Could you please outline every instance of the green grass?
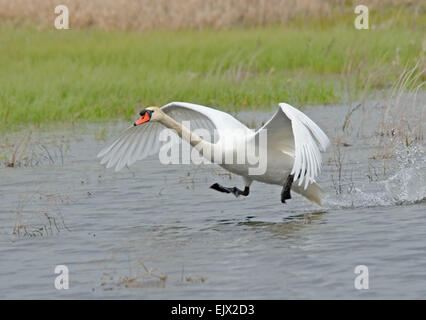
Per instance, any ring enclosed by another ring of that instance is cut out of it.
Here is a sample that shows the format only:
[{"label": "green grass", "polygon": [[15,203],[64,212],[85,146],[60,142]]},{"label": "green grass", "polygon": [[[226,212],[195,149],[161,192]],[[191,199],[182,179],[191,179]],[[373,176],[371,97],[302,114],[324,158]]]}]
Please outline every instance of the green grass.
[{"label": "green grass", "polygon": [[124,118],[129,119],[143,106],[164,104],[171,101],[188,101],[231,111],[247,109],[270,109],[282,100],[300,107],[307,104],[329,104],[359,98],[363,93],[390,88],[406,65],[414,65],[424,54],[422,44],[425,40],[422,30],[425,25],[424,20],[407,20],[399,13],[400,23],[386,24],[390,20],[396,22],[391,13],[384,12],[381,21],[372,14],[369,20],[376,28],[362,31],[354,29],[352,16],[327,23],[323,21],[304,26],[298,21],[288,27],[240,28],[218,31],[155,31],[147,33],[125,32],[106,32],[92,29],[60,31],[12,27],[4,24],[0,26],[0,127],[5,128],[24,123],[38,125],[50,122],[72,122],[82,119],[90,120]]}]

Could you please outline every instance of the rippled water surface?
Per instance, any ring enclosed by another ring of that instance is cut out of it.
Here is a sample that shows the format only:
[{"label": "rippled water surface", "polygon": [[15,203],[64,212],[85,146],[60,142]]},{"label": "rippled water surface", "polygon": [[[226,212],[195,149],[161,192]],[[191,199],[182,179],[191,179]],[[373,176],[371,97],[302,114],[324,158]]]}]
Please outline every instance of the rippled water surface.
[{"label": "rippled water surface", "polygon": [[[208,298],[272,298],[276,299],[317,298],[426,298],[426,162],[424,141],[415,141],[410,135],[405,143],[398,143],[395,137],[382,135],[380,124],[382,109],[380,102],[371,102],[353,112],[350,118],[346,117],[351,106],[316,107],[303,109],[331,137],[332,145],[324,156],[324,169],[318,181],[329,194],[322,209],[296,195],[284,206],[280,201],[280,187],[254,182],[248,198],[237,198],[208,189],[213,182],[242,187],[242,180],[236,176],[228,176],[218,166],[162,165],[155,156],[116,173],[101,166],[95,157],[98,151],[129,124],[125,123],[79,125],[70,129],[41,133],[38,142],[31,142],[32,158],[21,159],[19,168],[0,167],[0,298],[129,298],[133,299]],[[69,269],[70,289],[58,291],[54,286],[56,265],[66,265]],[[369,272],[369,290],[354,289],[355,270],[356,265],[367,265]],[[258,125],[269,118],[273,113],[247,113],[237,114],[238,118],[249,125]]]}]

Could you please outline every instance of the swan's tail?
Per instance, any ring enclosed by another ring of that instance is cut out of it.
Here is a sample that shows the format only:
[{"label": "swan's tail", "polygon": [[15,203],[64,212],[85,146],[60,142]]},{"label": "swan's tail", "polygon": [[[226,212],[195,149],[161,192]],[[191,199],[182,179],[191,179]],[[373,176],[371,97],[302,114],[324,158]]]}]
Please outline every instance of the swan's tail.
[{"label": "swan's tail", "polygon": [[297,184],[293,184],[291,188],[291,190],[305,197],[312,202],[313,202],[321,206],[322,206],[322,202],[323,200],[326,196],[327,195],[325,191],[315,182],[314,182],[310,184],[309,184],[306,190],[303,186],[298,186]]}]

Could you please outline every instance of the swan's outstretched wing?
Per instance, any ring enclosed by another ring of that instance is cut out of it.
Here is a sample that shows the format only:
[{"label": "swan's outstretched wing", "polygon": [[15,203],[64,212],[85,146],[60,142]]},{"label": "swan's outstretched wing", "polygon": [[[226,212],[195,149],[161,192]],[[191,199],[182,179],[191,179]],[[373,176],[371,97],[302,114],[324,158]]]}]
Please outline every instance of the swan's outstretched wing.
[{"label": "swan's outstretched wing", "polygon": [[291,174],[293,174],[298,181],[299,186],[304,182],[304,188],[306,189],[309,183],[314,182],[315,177],[319,174],[321,167],[321,155],[320,151],[324,151],[329,144],[329,140],[325,133],[309,118],[303,113],[297,109],[285,103],[280,103],[278,110],[274,115],[263,127],[258,130],[256,134],[263,130],[267,129],[267,137],[268,149],[271,148],[275,149],[294,157],[294,162]]},{"label": "swan's outstretched wing", "polygon": [[[149,122],[142,125],[130,127],[126,130],[109,146],[105,148],[98,154],[98,158],[101,158],[101,164],[106,164],[106,168],[115,167],[116,172],[120,170],[124,167],[131,165],[138,160],[141,160],[151,155],[158,153],[163,143],[159,140],[160,132],[166,128],[158,122]],[[213,138],[220,139],[221,130],[242,126],[247,129],[243,124],[228,114],[208,107],[182,102],[173,102],[162,107],[161,109],[172,118],[185,126],[190,126],[189,130],[206,129],[210,134],[211,142],[216,142]]]},{"label": "swan's outstretched wing", "polygon": [[101,158],[101,164],[106,164],[107,169],[115,166],[117,172],[127,165],[128,166],[132,164],[137,160],[141,160],[153,154],[158,153],[162,144],[158,138],[161,131],[164,127],[160,123],[152,122],[137,126],[132,126],[127,129],[110,145],[101,150],[96,157]]}]

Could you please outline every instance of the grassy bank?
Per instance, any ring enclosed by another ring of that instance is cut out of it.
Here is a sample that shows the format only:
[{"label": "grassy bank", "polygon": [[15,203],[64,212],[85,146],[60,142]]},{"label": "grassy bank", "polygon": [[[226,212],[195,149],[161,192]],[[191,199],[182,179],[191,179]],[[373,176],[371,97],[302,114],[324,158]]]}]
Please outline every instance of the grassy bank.
[{"label": "grassy bank", "polygon": [[[42,124],[50,121],[71,122],[81,119],[112,119],[122,117],[128,118],[145,105],[160,105],[175,100],[195,102],[229,111],[256,108],[270,109],[282,100],[299,106],[309,104],[326,104],[356,99],[365,93],[390,88],[407,65],[412,66],[418,61],[424,71],[425,16],[411,17],[409,12],[400,11],[372,13],[370,17],[373,29],[360,31],[353,28],[353,15],[340,17],[327,23],[323,21],[305,26],[301,21],[285,26],[272,26],[249,28],[234,28],[219,31],[211,30],[150,31],[145,33],[88,29],[62,31],[13,26],[4,24],[0,26],[0,127],[5,128],[22,123]],[[396,16],[401,22],[395,25]],[[418,81],[425,81],[424,74]]]}]

